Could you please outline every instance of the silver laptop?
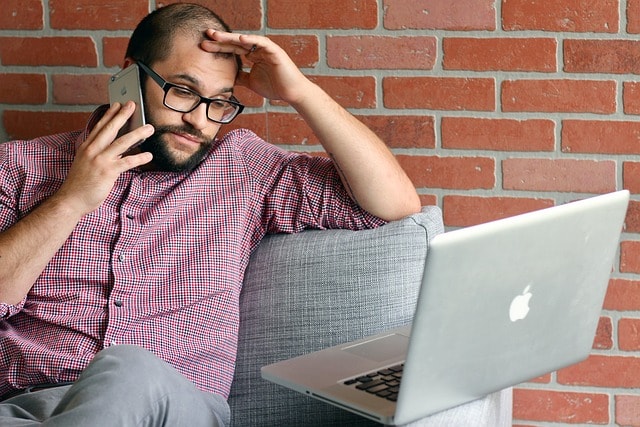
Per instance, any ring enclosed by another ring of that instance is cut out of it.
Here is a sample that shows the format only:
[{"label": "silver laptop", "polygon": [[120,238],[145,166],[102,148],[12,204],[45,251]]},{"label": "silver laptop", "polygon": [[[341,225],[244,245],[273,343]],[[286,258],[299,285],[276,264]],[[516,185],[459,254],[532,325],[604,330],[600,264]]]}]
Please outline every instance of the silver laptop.
[{"label": "silver laptop", "polygon": [[617,250],[629,199],[628,190],[612,193],[441,234],[431,241],[412,325],[263,367],[263,378],[384,424],[403,424],[475,399],[583,360],[589,355]]}]

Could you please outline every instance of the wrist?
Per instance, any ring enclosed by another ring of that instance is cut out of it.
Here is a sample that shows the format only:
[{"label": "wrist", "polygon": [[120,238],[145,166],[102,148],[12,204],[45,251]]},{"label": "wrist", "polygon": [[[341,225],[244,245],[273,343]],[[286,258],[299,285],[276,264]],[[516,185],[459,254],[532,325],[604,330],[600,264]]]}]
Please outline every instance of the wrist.
[{"label": "wrist", "polygon": [[70,220],[74,220],[78,221],[85,215],[92,210],[87,209],[83,203],[75,197],[68,195],[64,191],[59,191],[51,196],[43,205],[48,209],[50,214],[54,216],[66,217]]},{"label": "wrist", "polygon": [[315,83],[305,78],[306,83],[301,85],[295,97],[286,102],[299,112],[303,111],[310,107],[312,108],[322,104],[323,97],[330,98],[328,94],[319,86]]}]

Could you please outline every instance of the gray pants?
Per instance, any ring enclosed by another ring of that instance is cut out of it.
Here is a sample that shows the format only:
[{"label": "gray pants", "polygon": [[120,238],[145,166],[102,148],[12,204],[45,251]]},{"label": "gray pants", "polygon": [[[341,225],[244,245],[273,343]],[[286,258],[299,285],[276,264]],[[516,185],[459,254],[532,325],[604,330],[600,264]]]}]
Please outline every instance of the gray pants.
[{"label": "gray pants", "polygon": [[218,395],[202,392],[171,366],[146,350],[135,346],[122,345],[109,348],[99,353],[73,385],[57,387],[19,395],[0,402],[0,427],[29,426],[62,426],[66,427],[81,426],[185,426],[222,427],[229,424],[230,410],[224,398]]}]

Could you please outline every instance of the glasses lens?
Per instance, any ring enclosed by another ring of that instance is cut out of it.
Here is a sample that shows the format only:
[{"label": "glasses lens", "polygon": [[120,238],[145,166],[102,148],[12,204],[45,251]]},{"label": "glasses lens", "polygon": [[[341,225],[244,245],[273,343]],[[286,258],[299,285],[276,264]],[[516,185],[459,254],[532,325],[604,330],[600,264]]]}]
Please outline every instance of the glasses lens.
[{"label": "glasses lens", "polygon": [[174,86],[171,86],[166,93],[165,98],[165,104],[172,109],[182,112],[188,112],[195,108],[200,103],[200,97],[196,94],[186,89]]},{"label": "glasses lens", "polygon": [[[197,94],[187,89],[176,86],[170,86],[166,92],[164,102],[167,107],[180,112],[189,112],[195,109],[202,101],[201,97]],[[211,120],[222,123],[227,123],[234,119],[242,107],[223,99],[215,99],[208,103],[207,117]]]},{"label": "glasses lens", "polygon": [[211,120],[223,122],[227,122],[232,120],[235,116],[238,110],[237,106],[225,100],[214,100],[209,104],[208,111],[208,116]]}]

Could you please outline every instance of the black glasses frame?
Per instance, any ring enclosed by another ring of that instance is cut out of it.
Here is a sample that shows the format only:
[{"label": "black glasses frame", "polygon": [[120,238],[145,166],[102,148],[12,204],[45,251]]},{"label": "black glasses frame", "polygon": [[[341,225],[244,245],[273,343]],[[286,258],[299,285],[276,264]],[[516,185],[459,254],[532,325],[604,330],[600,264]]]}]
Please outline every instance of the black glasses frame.
[{"label": "black glasses frame", "polygon": [[[233,96],[228,99],[207,98],[202,96],[196,92],[186,87],[168,82],[156,72],[148,66],[138,60],[137,64],[141,70],[155,81],[164,92],[163,103],[166,107],[174,111],[185,113],[190,113],[204,103],[206,106],[207,119],[220,124],[227,124],[232,121],[244,110],[245,106],[242,104]],[[166,103],[166,98],[169,90],[174,87],[190,93],[199,98],[199,102],[194,105],[190,110],[181,110],[171,106]],[[230,104],[236,107],[235,114],[230,119],[222,120],[213,119],[209,115],[209,108],[210,104],[215,102],[216,104],[221,102]]]}]

